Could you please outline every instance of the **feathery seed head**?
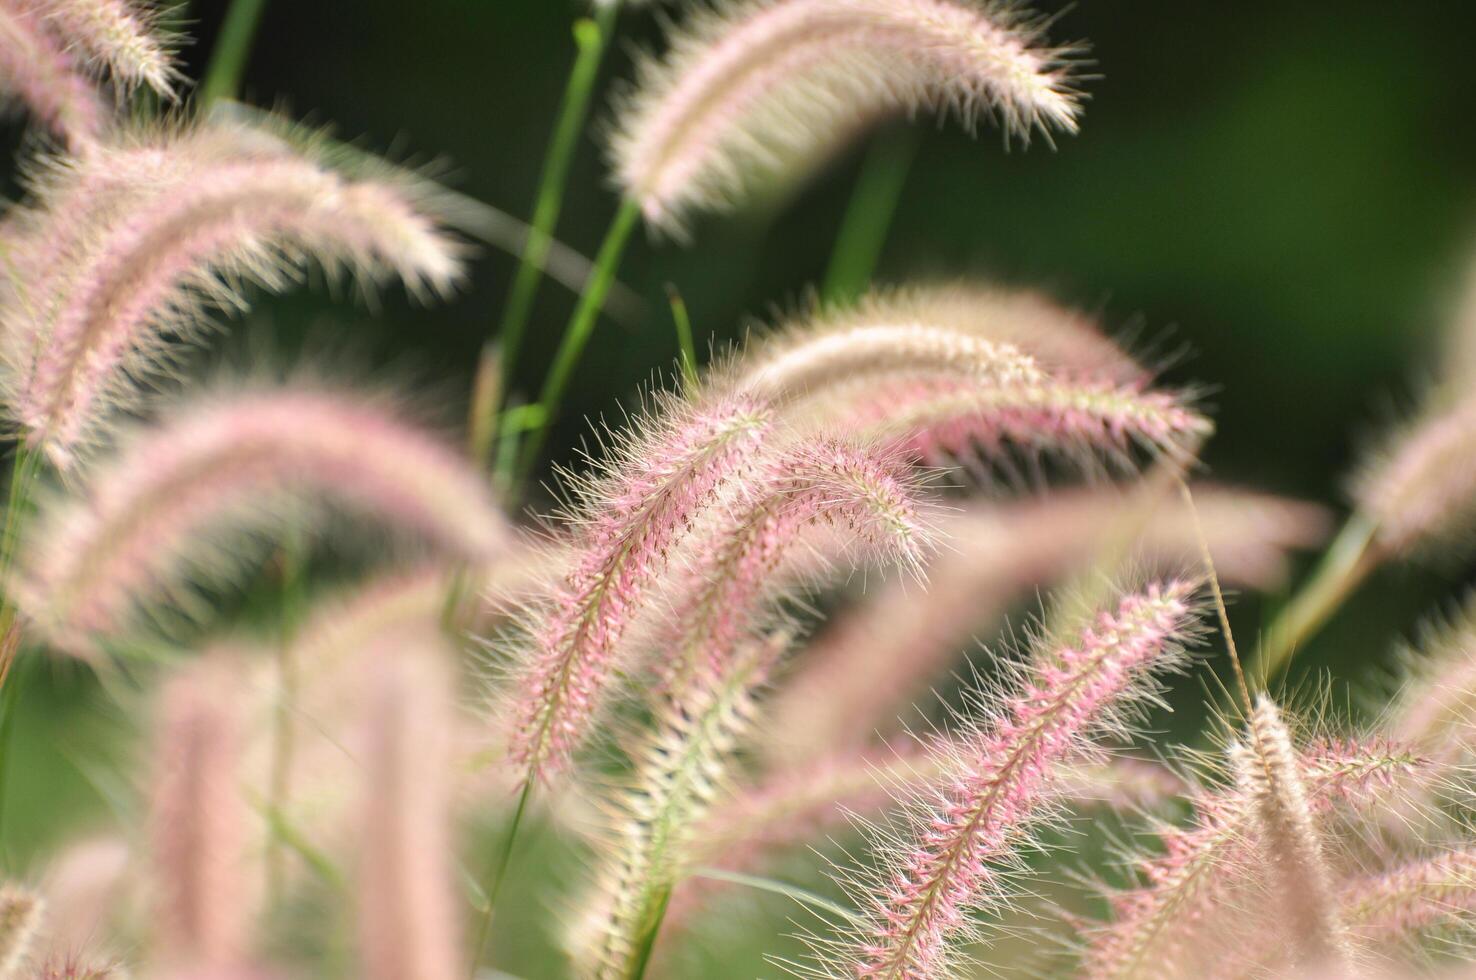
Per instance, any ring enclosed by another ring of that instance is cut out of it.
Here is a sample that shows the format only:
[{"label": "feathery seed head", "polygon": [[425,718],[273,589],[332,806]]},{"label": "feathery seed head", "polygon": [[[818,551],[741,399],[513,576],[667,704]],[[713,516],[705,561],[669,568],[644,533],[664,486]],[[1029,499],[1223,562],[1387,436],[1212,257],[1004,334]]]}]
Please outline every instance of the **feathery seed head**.
[{"label": "feathery seed head", "polygon": [[69,51],[80,49],[106,70],[125,90],[141,84],[166,97],[172,97],[181,75],[173,62],[173,39],[159,31],[157,23],[158,11],[149,0],[19,0],[19,6],[26,7],[64,41]]},{"label": "feathery seed head", "polygon": [[1250,719],[1250,744],[1232,744],[1230,755],[1238,788],[1253,803],[1261,856],[1276,887],[1279,914],[1285,917],[1297,947],[1299,965],[1350,973],[1355,960],[1354,949],[1339,910],[1321,836],[1310,805],[1304,778],[1289,732],[1274,701],[1262,694],[1256,701]]},{"label": "feathery seed head", "polygon": [[97,85],[85,73],[64,41],[49,31],[39,14],[24,4],[6,3],[0,10],[0,90],[20,101],[37,121],[75,150],[87,147],[103,133],[110,123],[110,111]]},{"label": "feathery seed head", "polygon": [[86,494],[57,498],[44,507],[25,541],[17,575],[19,603],[36,626],[58,648],[84,656],[96,650],[95,641],[124,627],[131,611],[185,590],[191,573],[210,573],[212,561],[241,563],[240,546],[211,550],[210,531],[280,527],[302,504],[331,503],[372,516],[424,540],[450,556],[478,560],[494,557],[512,537],[478,473],[442,443],[407,423],[375,397],[295,386],[217,393],[188,401],[125,445],[116,456],[89,475]]},{"label": "feathery seed head", "polygon": [[460,247],[392,181],[349,180],[287,149],[283,141],[236,127],[206,126],[163,137],[151,148],[145,140],[94,150],[71,177],[42,184],[43,193],[21,224],[31,230],[14,242],[18,267],[42,272],[22,285],[22,302],[7,304],[4,316],[6,376],[15,415],[31,445],[44,449],[56,464],[65,467],[96,433],[117,403],[135,395],[137,383],[167,365],[170,340],[198,332],[207,309],[241,309],[245,304],[234,283],[252,282],[281,290],[308,261],[354,271],[365,284],[398,275],[413,290],[448,291],[461,273]]},{"label": "feathery seed head", "polygon": [[0,976],[9,977],[18,976],[21,965],[29,955],[40,928],[45,904],[39,895],[27,889],[12,885],[0,886]]},{"label": "feathery seed head", "polygon": [[672,400],[616,447],[602,475],[576,488],[582,499],[568,520],[569,573],[533,610],[529,627],[533,645],[514,682],[512,760],[532,778],[556,775],[593,728],[608,695],[607,688],[622,656],[621,637],[647,601],[647,590],[664,568],[669,554],[689,532],[700,513],[734,486],[742,486],[771,427],[771,412],[758,400],[740,396],[696,406]]},{"label": "feathery seed head", "polygon": [[643,63],[637,85],[621,107],[611,150],[616,179],[627,195],[639,202],[649,223],[666,231],[679,230],[689,211],[737,204],[761,181],[795,174],[881,114],[919,109],[954,110],[969,127],[985,112],[999,115],[1007,131],[1026,138],[1032,128],[1075,130],[1078,108],[1064,60],[1070,51],[1038,46],[1039,31],[1020,14],[970,0],[741,0],[694,13],[671,37],[665,57]]},{"label": "feathery seed head", "polygon": [[1152,692],[1151,675],[1175,663],[1180,642],[1194,629],[1193,584],[1174,580],[1122,597],[1113,608],[1103,610],[1073,640],[1062,643],[1037,661],[1018,692],[1006,696],[973,733],[960,741],[950,776],[936,790],[913,801],[897,840],[879,836],[878,849],[884,862],[864,900],[868,925],[845,942],[837,954],[848,972],[858,976],[911,980],[947,975],[960,937],[970,932],[969,909],[997,901],[1002,885],[1001,868],[1010,864],[1029,828],[1047,812],[1068,763],[1090,756],[1090,738],[1122,714],[1135,698]]},{"label": "feathery seed head", "polygon": [[837,438],[810,438],[768,458],[743,498],[716,515],[695,545],[688,567],[670,589],[668,627],[652,645],[661,658],[655,667],[669,682],[680,684],[695,673],[711,671],[721,675],[732,652],[760,624],[765,607],[774,596],[786,560],[810,530],[828,528],[840,531],[840,546],[856,549],[856,559],[915,571],[932,547],[931,522],[919,497],[915,478],[902,456]]},{"label": "feathery seed head", "polygon": [[1476,426],[1476,398],[1467,398],[1446,409],[1428,411],[1390,442],[1390,449],[1373,457],[1355,479],[1354,497],[1360,507],[1376,524],[1376,545],[1386,556],[1405,557],[1418,552],[1467,544],[1476,520]]},{"label": "feathery seed head", "polygon": [[448,785],[453,705],[449,679],[435,649],[403,649],[369,666],[371,690],[367,705],[362,796],[363,831],[358,884],[362,972],[366,980],[457,980],[465,975],[459,964],[458,909],[453,883]]},{"label": "feathery seed head", "polygon": [[252,900],[246,883],[244,834],[247,811],[240,784],[239,766],[243,744],[242,723],[237,715],[239,682],[234,662],[218,654],[187,665],[166,682],[161,695],[155,743],[155,771],[151,794],[152,865],[158,877],[158,911],[156,923],[161,958],[168,963],[199,968],[228,968],[243,963],[247,930],[252,914]]}]

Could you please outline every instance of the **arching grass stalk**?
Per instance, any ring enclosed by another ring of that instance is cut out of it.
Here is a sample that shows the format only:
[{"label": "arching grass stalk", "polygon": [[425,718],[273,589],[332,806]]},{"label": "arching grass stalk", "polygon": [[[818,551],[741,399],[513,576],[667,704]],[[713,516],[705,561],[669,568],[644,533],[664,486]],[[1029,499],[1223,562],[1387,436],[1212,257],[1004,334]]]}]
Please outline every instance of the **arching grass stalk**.
[{"label": "arching grass stalk", "polygon": [[913,129],[901,129],[880,135],[872,144],[865,157],[854,191],[843,218],[822,288],[822,297],[828,304],[853,301],[864,292],[871,281],[919,142],[918,134]]},{"label": "arching grass stalk", "polygon": [[487,883],[485,890],[486,899],[478,925],[470,964],[471,976],[476,977],[478,965],[485,953],[497,900],[506,876],[517,835],[533,791],[533,780],[529,779],[524,784],[515,807],[511,821],[501,846],[488,873],[484,878]]},{"label": "arching grass stalk", "polygon": [[1361,510],[1352,515],[1329,547],[1322,560],[1310,578],[1279,613],[1266,632],[1264,641],[1246,666],[1247,678],[1263,686],[1284,670],[1299,647],[1326,622],[1379,564],[1381,555],[1373,545],[1377,529],[1377,523]]},{"label": "arching grass stalk", "polygon": [[596,323],[600,310],[612,284],[627,243],[641,216],[640,202],[627,196],[622,201],[596,257],[594,271],[587,283],[569,323],[539,397],[539,404],[544,414],[541,426],[531,431],[521,453],[517,475],[520,484],[526,481],[538,459],[549,428],[556,419],[559,403]]},{"label": "arching grass stalk", "polygon": [[[500,347],[500,365],[492,361],[484,351],[476,383],[477,392],[490,391],[498,379],[491,375],[500,368],[502,393],[509,393],[513,374],[566,191],[569,168],[585,122],[598,70],[614,32],[619,2],[597,4],[593,19],[582,19],[573,26],[577,52],[546,154],[529,229],[495,341]],[[474,399],[470,431],[491,433],[491,414],[496,411],[499,399]],[[485,466],[488,461],[490,438],[474,443],[477,462]]]},{"label": "arching grass stalk", "polygon": [[198,105],[203,111],[220,98],[233,98],[238,92],[249,52],[266,5],[266,0],[233,0],[228,9],[214,50],[198,95]]}]

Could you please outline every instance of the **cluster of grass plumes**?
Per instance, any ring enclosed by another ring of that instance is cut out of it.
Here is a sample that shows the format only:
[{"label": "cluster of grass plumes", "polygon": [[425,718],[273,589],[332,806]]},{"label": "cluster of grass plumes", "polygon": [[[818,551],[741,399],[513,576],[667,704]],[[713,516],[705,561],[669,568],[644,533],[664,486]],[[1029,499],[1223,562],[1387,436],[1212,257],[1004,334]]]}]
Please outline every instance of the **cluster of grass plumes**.
[{"label": "cluster of grass plumes", "polygon": [[[191,355],[210,321],[315,272],[446,299],[464,275],[456,195],[263,112],[205,113],[174,65],[159,8],[129,0],[0,0],[0,81],[45,132],[21,167],[25,196],[0,223],[0,377],[15,459],[0,551],[0,760],[7,760],[31,659],[93,672],[132,730],[129,777],[108,783],[112,815],[64,850],[6,858],[0,889],[0,978],[568,977],[748,976],[756,967],[712,963],[710,945],[761,916],[750,937],[775,975],[925,980],[982,975],[1112,978],[1429,976],[1476,958],[1471,725],[1476,719],[1476,614],[1460,614],[1400,661],[1396,692],[1360,727],[1324,719],[1325,698],[1282,693],[1272,676],[1375,568],[1447,544],[1476,514],[1472,395],[1448,377],[1413,423],[1360,471],[1353,514],[1243,666],[1229,631],[1220,582],[1268,593],[1289,581],[1294,552],[1319,545],[1330,523],[1324,507],[1204,481],[1200,454],[1214,427],[1191,389],[1170,386],[1090,317],[1037,292],[973,282],[895,287],[813,305],[700,368],[689,334],[680,383],[660,386],[593,450],[559,467],[553,508],[523,480],[612,281],[631,225],[683,233],[695,211],[742,206],[762,185],[811,173],[825,153],[885,113],[926,110],[997,119],[1012,137],[1077,129],[1076,54],[1020,8],[978,0],[716,0],[684,14],[614,102],[613,178],[625,200],[535,405],[499,388],[496,356],[479,364],[464,454],[409,397],[359,379],[258,364],[237,381],[195,371]],[[605,0],[579,29],[581,49],[502,339],[514,354],[549,247],[568,156],[620,4]],[[1211,607],[1234,665],[1234,695],[1215,699],[1205,733],[1174,740],[1156,731],[1177,675],[1212,681]],[[1034,589],[1055,589],[1025,643],[989,637]],[[156,98],[183,94],[170,120],[153,119]]]}]

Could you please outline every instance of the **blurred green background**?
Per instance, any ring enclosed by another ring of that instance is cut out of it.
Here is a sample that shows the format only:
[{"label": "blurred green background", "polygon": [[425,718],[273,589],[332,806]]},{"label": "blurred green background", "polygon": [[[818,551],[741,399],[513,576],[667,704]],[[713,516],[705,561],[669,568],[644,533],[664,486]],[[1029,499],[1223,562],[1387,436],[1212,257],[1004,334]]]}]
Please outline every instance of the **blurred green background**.
[{"label": "blurred green background", "polygon": [[[880,266],[879,279],[972,275],[1044,287],[1167,356],[1169,381],[1204,385],[1220,429],[1206,457],[1213,476],[1341,505],[1343,484],[1356,451],[1408,408],[1429,371],[1440,328],[1476,243],[1476,149],[1470,43],[1476,32],[1476,8],[1444,2],[1086,3],[1050,5],[1053,39],[1090,41],[1089,99],[1080,136],[1008,149],[992,128],[973,139],[954,125],[917,120],[920,143]],[[270,0],[245,78],[246,98],[321,124],[401,161],[434,162],[457,190],[526,218],[552,120],[573,52],[570,27],[583,8],[560,0]],[[757,213],[700,220],[690,245],[637,239],[621,275],[646,301],[639,323],[601,322],[550,445],[552,458],[567,460],[590,415],[612,415],[677,354],[663,286],[672,282],[689,302],[701,349],[738,338],[750,318],[797,305],[822,275],[865,149],[855,146],[784,203]],[[500,314],[514,264],[505,253],[482,250],[462,297],[424,310],[389,292],[378,310],[352,309],[321,290],[258,303],[255,329],[284,339],[343,335],[366,362],[430,382],[448,420],[460,418],[480,343]],[[101,767],[118,714],[78,670],[42,665],[22,711],[3,848],[13,867],[27,867],[40,845],[91,820],[111,779]],[[1462,567],[1382,573],[1310,648],[1299,667],[1366,678],[1420,619],[1461,593]],[[589,255],[615,208],[597,134],[582,141],[558,238]],[[540,381],[572,303],[568,292],[545,283],[517,378],[524,393]],[[605,81],[630,77],[631,48],[658,43],[657,14],[648,6],[625,15]],[[225,7],[224,0],[190,3],[188,72],[199,77]],[[1250,603],[1236,611],[1244,635],[1253,636],[1260,612]],[[596,100],[596,130],[610,121],[604,96]]]}]

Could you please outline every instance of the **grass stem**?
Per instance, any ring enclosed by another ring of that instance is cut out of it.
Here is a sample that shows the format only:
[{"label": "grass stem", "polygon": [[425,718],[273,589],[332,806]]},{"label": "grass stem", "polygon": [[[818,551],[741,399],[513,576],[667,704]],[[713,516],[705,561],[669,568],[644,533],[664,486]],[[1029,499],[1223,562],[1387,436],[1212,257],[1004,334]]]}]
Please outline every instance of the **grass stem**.
[{"label": "grass stem", "polygon": [[856,299],[869,287],[918,146],[918,135],[911,129],[898,129],[878,135],[867,152],[853,194],[843,218],[822,288],[822,298],[828,303],[841,303]]},{"label": "grass stem", "polygon": [[542,425],[530,431],[522,447],[517,476],[519,485],[525,484],[538,460],[549,429],[557,418],[559,406],[570,379],[596,324],[601,307],[618,270],[619,263],[632,232],[639,222],[641,211],[637,201],[627,198],[622,201],[596,257],[594,271],[581,296],[557,351],[537,402],[542,412]]},{"label": "grass stem", "polygon": [[223,22],[197,98],[199,108],[203,111],[208,110],[212,103],[223,98],[234,98],[238,93],[249,53],[266,5],[266,0],[232,0]]}]

